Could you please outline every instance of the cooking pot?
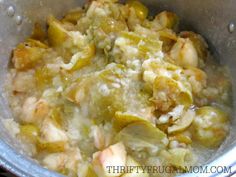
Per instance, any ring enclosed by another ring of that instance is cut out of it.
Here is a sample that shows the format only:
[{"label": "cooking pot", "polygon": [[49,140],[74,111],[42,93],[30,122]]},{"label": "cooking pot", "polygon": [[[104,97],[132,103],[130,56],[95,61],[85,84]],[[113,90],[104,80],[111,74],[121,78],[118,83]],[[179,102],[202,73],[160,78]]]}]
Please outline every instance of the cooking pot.
[{"label": "cooking pot", "polygon": [[[60,17],[68,10],[84,4],[84,0],[33,0],[0,0],[0,94],[0,165],[8,171],[18,176],[50,177],[61,176],[42,167],[33,160],[26,156],[20,144],[10,136],[10,133],[6,131],[1,120],[12,117],[4,91],[4,85],[11,51],[16,45],[30,35],[34,22],[45,22],[48,15],[51,14]],[[148,6],[151,14],[156,14],[162,10],[169,10],[175,12],[181,18],[180,28],[186,30],[192,30],[199,33],[204,36],[208,43],[211,51],[214,56],[219,62],[228,66],[230,71],[231,78],[233,86],[233,93],[235,93],[236,85],[236,25],[234,30],[234,24],[236,24],[236,0],[197,0],[193,1],[189,0],[146,0],[142,2]],[[202,165],[215,166],[230,166],[232,174],[236,168],[236,119],[233,111],[231,118],[231,128],[230,135],[223,144],[206,163]],[[236,95],[233,94],[232,98],[234,110],[235,108]],[[216,174],[206,173],[201,176],[216,176]],[[189,176],[195,176],[198,174],[186,174]]]}]

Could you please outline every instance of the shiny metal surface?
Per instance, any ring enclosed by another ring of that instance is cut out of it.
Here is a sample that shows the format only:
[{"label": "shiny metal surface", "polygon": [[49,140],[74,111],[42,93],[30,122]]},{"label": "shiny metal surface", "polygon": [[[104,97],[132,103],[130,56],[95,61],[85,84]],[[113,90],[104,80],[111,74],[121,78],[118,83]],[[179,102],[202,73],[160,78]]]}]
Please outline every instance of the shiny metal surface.
[{"label": "shiny metal surface", "polygon": [[[40,177],[49,176],[51,177],[60,175],[42,168],[33,161],[24,156],[20,146],[17,141],[11,138],[4,128],[1,122],[1,119],[10,118],[11,114],[7,105],[7,101],[3,93],[3,84],[5,80],[9,57],[10,57],[11,51],[18,42],[23,41],[26,36],[29,35],[35,21],[45,21],[47,14],[53,14],[60,17],[69,9],[76,7],[76,5],[82,5],[85,1],[75,0],[17,0],[0,0],[0,84],[0,118],[0,165],[19,176],[34,176]],[[193,30],[203,35],[207,40],[214,55],[220,62],[229,66],[231,76],[232,80],[234,93],[236,93],[236,73],[235,69],[236,65],[236,31],[229,33],[229,24],[232,23],[236,24],[236,4],[235,0],[198,0],[194,1],[186,0],[145,0],[144,3],[151,8],[152,13],[155,14],[162,10],[170,10],[175,12],[180,16],[181,22],[181,28],[187,30]],[[236,160],[236,122],[235,115],[233,112],[232,117],[232,127],[230,135],[224,144],[210,160],[205,164],[227,166],[235,164]],[[235,109],[236,97],[233,93],[234,107]],[[8,11],[10,6],[14,9],[14,13]],[[20,16],[22,20],[20,24],[16,21]],[[205,174],[205,176],[209,176],[212,174]],[[233,166],[232,170],[236,168]]]}]

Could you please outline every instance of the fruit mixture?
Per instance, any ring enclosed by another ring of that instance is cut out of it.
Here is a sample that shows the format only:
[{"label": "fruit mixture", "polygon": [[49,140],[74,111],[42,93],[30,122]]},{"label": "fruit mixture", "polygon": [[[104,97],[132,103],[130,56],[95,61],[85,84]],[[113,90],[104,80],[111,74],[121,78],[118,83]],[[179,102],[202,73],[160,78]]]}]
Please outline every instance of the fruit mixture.
[{"label": "fruit mixture", "polygon": [[130,172],[109,170],[109,166],[117,167],[138,166],[167,166],[182,170],[191,165],[198,164],[208,151],[216,151],[229,133],[229,119],[231,103],[231,85],[227,68],[216,63],[209,52],[207,44],[201,35],[190,31],[178,31],[179,18],[176,14],[166,11],[150,16],[147,6],[136,0],[128,0],[124,5],[114,0],[98,0],[87,3],[84,7],[71,10],[63,18],[59,20],[52,16],[48,17],[46,30],[37,23],[30,37],[16,47],[13,51],[6,87],[10,106],[13,113],[14,120],[9,120],[5,122],[6,127],[10,127],[11,133],[19,139],[28,155],[37,160],[42,166],[68,176],[89,177],[138,177],[169,176],[174,174],[139,172]]}]

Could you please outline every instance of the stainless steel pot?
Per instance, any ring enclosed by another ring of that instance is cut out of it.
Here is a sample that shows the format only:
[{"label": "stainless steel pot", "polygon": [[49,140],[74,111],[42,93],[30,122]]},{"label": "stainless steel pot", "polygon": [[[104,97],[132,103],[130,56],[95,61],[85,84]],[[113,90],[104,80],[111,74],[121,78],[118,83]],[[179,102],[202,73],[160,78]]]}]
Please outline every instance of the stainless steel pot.
[{"label": "stainless steel pot", "polygon": [[[11,114],[3,91],[4,89],[3,85],[5,80],[9,58],[12,50],[16,44],[25,39],[30,33],[34,22],[37,21],[45,22],[47,14],[53,14],[57,16],[62,16],[67,10],[83,4],[83,0],[24,0],[0,0],[0,86],[0,117],[0,165],[9,171],[19,176],[38,176],[42,177],[49,176],[61,176],[39,166],[37,163],[25,156],[16,140],[12,139],[9,134],[4,128],[1,119],[10,118]],[[229,66],[231,75],[234,94],[236,90],[236,26],[234,31],[234,24],[236,24],[236,0],[198,0],[194,1],[186,0],[145,0],[144,3],[150,7],[152,13],[155,14],[162,10],[170,10],[175,12],[181,17],[181,28],[187,30],[193,30],[201,34],[206,38],[215,57],[222,63]],[[236,120],[233,112],[231,122],[232,126],[230,135],[223,145],[205,165],[228,166],[232,166],[230,171],[236,170]],[[233,94],[234,109],[235,107],[236,95]],[[216,176],[213,174],[201,174],[204,176]],[[191,174],[188,176],[196,176],[196,174]]]}]

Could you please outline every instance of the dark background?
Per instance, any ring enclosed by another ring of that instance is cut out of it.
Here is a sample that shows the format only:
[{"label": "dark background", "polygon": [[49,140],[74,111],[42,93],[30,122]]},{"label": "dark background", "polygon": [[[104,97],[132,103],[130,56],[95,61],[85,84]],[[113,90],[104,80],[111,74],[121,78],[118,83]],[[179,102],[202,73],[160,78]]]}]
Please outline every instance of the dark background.
[{"label": "dark background", "polygon": [[0,167],[0,177],[16,177],[16,176],[6,171],[4,168]]}]

